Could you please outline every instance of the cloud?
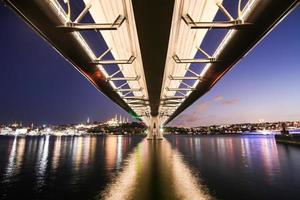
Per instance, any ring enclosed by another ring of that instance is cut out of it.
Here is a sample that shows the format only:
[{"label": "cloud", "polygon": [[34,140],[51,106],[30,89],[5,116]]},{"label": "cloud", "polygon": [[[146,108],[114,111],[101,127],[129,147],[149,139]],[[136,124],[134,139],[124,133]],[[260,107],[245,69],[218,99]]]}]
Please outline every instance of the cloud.
[{"label": "cloud", "polygon": [[219,104],[223,105],[232,105],[237,104],[241,101],[238,99],[226,99],[222,96],[220,95],[215,96],[213,99],[215,102],[221,103]]},{"label": "cloud", "polygon": [[202,102],[204,103],[200,103],[196,106],[196,110],[193,111],[193,113],[197,112],[201,112],[205,111],[210,107],[211,103],[209,102]]},{"label": "cloud", "polygon": [[219,95],[216,96],[212,99],[216,102],[219,102],[223,100],[225,98],[223,96]]},{"label": "cloud", "polygon": [[204,112],[208,110],[213,106],[214,106],[218,104],[224,106],[234,105],[239,103],[241,101],[238,99],[227,99],[223,96],[222,95],[218,95],[212,98],[212,100],[204,102],[201,102],[197,104],[192,106],[192,108],[188,111],[183,113],[176,118],[172,123],[172,125],[177,126],[181,126],[185,127],[196,126],[200,125],[200,121],[203,124],[209,124],[214,123],[220,119],[220,116],[211,115],[211,113]]},{"label": "cloud", "polygon": [[228,100],[224,100],[221,102],[219,102],[223,105],[232,105],[237,104],[241,101],[238,99],[230,99]]},{"label": "cloud", "polygon": [[211,105],[211,102],[202,102],[195,106],[195,108],[190,112],[184,113],[180,115],[176,118],[172,124],[172,125],[179,126],[187,126],[196,125],[200,120],[201,122],[202,117],[201,113],[202,113],[207,110],[208,110]]}]

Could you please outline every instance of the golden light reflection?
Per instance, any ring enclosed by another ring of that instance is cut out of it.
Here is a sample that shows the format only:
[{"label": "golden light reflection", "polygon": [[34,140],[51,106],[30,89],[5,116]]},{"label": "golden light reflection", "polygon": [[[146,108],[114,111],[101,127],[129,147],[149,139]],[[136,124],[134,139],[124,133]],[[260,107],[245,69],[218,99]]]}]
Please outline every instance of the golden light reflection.
[{"label": "golden light reflection", "polygon": [[90,158],[90,144],[91,140],[90,136],[85,136],[83,139],[83,146],[84,144],[83,153],[83,158],[82,156],[83,162],[82,160],[83,166],[84,166],[88,165]]},{"label": "golden light reflection", "polygon": [[[115,179],[105,190],[100,197],[107,200],[132,199],[151,199],[154,194],[160,196],[155,196],[156,198],[163,199],[195,199],[199,200],[212,198],[206,191],[205,187],[200,184],[198,179],[195,176],[192,171],[184,162],[180,154],[176,150],[172,149],[170,144],[166,140],[160,141],[149,141],[145,139],[142,141],[128,157],[121,173]],[[159,188],[154,186],[159,185]]]},{"label": "golden light reflection", "polygon": [[83,144],[82,144],[83,142],[83,138],[81,137],[76,137],[75,136],[73,144],[74,142],[73,157],[74,165],[73,169],[75,172],[79,170],[81,165],[82,159]]},{"label": "golden light reflection", "polygon": [[54,171],[56,171],[58,167],[60,162],[61,152],[61,138],[62,137],[58,136],[55,141],[54,146],[54,148],[52,158],[52,163],[51,161],[52,165],[51,166]]},{"label": "golden light reflection", "polygon": [[114,168],[117,158],[117,137],[113,136],[109,137],[108,136],[105,140],[105,158],[107,167],[105,167],[109,170],[112,170]]},{"label": "golden light reflection", "polygon": [[94,162],[96,149],[97,143],[97,138],[95,137],[90,137],[90,141],[89,156],[90,154],[89,159],[90,157],[88,164],[92,164]]}]

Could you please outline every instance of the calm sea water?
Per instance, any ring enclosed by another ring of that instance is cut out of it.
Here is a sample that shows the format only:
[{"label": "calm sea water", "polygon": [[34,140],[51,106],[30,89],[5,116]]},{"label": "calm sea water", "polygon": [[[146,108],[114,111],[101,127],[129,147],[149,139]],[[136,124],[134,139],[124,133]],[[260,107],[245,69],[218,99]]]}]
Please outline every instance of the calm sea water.
[{"label": "calm sea water", "polygon": [[105,136],[61,137],[48,136],[38,137],[11,137],[1,136],[0,141],[0,199],[138,199],[245,199],[300,199],[300,148],[296,146],[277,144],[272,136],[168,136],[162,141],[147,141],[144,137],[130,136]]}]

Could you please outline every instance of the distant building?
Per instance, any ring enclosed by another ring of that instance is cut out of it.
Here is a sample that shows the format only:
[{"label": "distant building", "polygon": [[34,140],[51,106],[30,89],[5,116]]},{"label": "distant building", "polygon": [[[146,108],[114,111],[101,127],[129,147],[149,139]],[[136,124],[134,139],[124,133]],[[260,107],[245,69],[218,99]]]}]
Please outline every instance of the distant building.
[{"label": "distant building", "polygon": [[[125,119],[126,118],[121,116],[120,114],[118,119],[118,115],[116,113],[115,117],[110,119],[106,122],[105,123],[106,125],[111,126],[118,126],[122,124],[125,124],[126,123]],[[127,119],[127,124],[128,122],[128,117]]]}]

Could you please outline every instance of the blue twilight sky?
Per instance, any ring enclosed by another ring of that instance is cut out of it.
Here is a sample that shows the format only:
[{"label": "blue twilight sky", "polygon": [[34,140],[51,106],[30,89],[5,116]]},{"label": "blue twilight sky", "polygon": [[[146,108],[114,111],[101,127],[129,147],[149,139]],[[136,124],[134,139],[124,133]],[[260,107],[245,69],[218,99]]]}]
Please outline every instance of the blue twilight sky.
[{"label": "blue twilight sky", "polygon": [[228,73],[206,94],[170,123],[170,125],[193,126],[203,125],[222,124],[250,122],[257,122],[261,119],[268,121],[295,120],[300,120],[300,21],[300,8],[298,7],[288,16],[262,41],[243,59]]},{"label": "blue twilight sky", "polygon": [[[123,110],[100,93],[79,73],[8,8],[0,2],[0,42],[1,46],[0,51],[1,60],[0,65],[0,124],[21,121],[25,123],[53,124],[74,123],[85,121],[88,116],[93,120],[101,121],[112,117],[116,113],[128,116]],[[171,125],[196,126],[200,125],[247,122],[257,122],[260,118],[267,121],[288,120],[300,120],[300,37],[300,28],[299,24],[300,14],[300,8],[297,8],[253,50],[241,61],[208,93],[200,99],[171,123]]]}]

